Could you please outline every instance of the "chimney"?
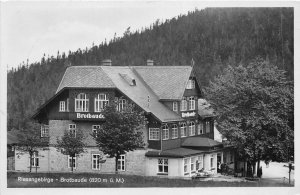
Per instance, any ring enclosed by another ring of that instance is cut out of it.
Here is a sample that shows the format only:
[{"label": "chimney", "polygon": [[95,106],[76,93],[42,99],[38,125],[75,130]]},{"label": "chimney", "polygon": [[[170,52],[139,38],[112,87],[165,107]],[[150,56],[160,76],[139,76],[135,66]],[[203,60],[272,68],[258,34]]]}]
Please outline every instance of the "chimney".
[{"label": "chimney", "polygon": [[154,65],[154,61],[149,59],[147,61],[147,66],[153,66]]},{"label": "chimney", "polygon": [[101,65],[104,66],[112,66],[112,60],[110,59],[104,59],[103,61],[102,59]]}]

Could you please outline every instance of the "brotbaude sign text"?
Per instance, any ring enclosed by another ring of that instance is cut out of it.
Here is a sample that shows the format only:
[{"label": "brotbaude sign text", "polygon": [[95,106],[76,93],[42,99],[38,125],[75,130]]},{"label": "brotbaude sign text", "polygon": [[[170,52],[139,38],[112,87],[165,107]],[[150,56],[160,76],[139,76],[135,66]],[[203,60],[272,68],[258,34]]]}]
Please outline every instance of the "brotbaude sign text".
[{"label": "brotbaude sign text", "polygon": [[86,113],[88,114],[77,113],[76,117],[78,118],[76,119],[104,119],[104,118],[103,114],[94,114]]}]

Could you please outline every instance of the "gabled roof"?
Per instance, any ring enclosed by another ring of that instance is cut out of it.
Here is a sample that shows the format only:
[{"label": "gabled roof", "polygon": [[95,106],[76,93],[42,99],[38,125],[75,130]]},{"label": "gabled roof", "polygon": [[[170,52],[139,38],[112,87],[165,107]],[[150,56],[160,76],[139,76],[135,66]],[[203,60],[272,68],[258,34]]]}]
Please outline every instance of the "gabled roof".
[{"label": "gabled roof", "polygon": [[71,87],[82,88],[115,88],[115,86],[109,77],[104,73],[100,67],[101,66],[72,66],[68,67],[64,75],[56,92],[57,93],[62,89],[66,87],[73,88]]},{"label": "gabled roof", "polygon": [[[56,95],[60,93],[67,88],[116,88],[147,112],[151,113],[162,122],[180,121],[183,120],[178,114],[172,111],[159,101],[162,99],[181,99],[183,95],[186,85],[193,67],[187,66],[146,66],[148,67],[140,66],[129,67],[124,66],[72,66],[67,69],[57,90]],[[38,112],[48,104],[48,102],[40,108]],[[38,113],[33,116],[36,117]]]},{"label": "gabled roof", "polygon": [[181,100],[187,84],[190,74],[191,76],[192,68],[191,66],[134,66],[134,68],[143,79],[150,87],[159,98],[161,100]]},{"label": "gabled roof", "polygon": [[206,137],[188,137],[182,142],[181,146],[184,147],[212,147],[222,145],[222,143]]}]

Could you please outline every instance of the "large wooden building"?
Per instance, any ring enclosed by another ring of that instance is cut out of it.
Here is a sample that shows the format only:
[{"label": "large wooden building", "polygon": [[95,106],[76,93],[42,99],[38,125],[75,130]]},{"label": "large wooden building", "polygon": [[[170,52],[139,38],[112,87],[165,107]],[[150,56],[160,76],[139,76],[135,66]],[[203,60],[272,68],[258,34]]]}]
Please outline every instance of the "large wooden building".
[{"label": "large wooden building", "polygon": [[[71,157],[58,152],[54,146],[58,137],[63,135],[65,130],[75,131],[81,128],[86,136],[86,152],[76,156],[74,166],[75,172],[87,172],[114,173],[115,160],[107,157],[105,163],[101,163],[99,159],[103,154],[96,146],[95,141],[91,135],[105,120],[101,113],[106,105],[113,101],[117,102],[119,111],[132,104],[144,111],[148,122],[143,131],[144,135],[145,148],[141,148],[121,156],[118,162],[118,170],[125,174],[145,175],[149,176],[162,175],[178,177],[189,177],[197,170],[202,168],[216,172],[218,162],[234,162],[233,153],[221,143],[215,140],[214,119],[212,114],[205,113],[198,100],[203,98],[200,85],[197,81],[191,66],[156,66],[152,64],[145,66],[113,66],[109,63],[103,66],[72,66],[67,68],[54,96],[37,110],[33,118],[41,124],[41,137],[49,136],[50,140],[49,150],[40,150],[34,154],[32,164],[40,172],[66,172],[71,171]],[[27,171],[29,167],[29,155],[16,156],[15,169],[21,171]]]}]

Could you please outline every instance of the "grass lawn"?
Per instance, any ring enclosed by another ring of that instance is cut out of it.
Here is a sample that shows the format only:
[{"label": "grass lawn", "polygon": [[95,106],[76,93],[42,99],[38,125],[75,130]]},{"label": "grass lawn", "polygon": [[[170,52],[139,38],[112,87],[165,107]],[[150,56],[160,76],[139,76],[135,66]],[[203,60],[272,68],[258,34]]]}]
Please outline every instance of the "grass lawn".
[{"label": "grass lawn", "polygon": [[110,187],[114,188],[121,187],[268,187],[266,186],[273,187],[281,186],[279,187],[291,186],[287,184],[279,183],[274,184],[267,181],[253,182],[245,182],[209,181],[192,180],[176,179],[160,178],[156,177],[151,177],[116,174],[104,174],[82,173],[31,173],[11,172],[7,172],[7,178],[8,188],[48,188],[59,187],[94,188],[103,188]]}]

